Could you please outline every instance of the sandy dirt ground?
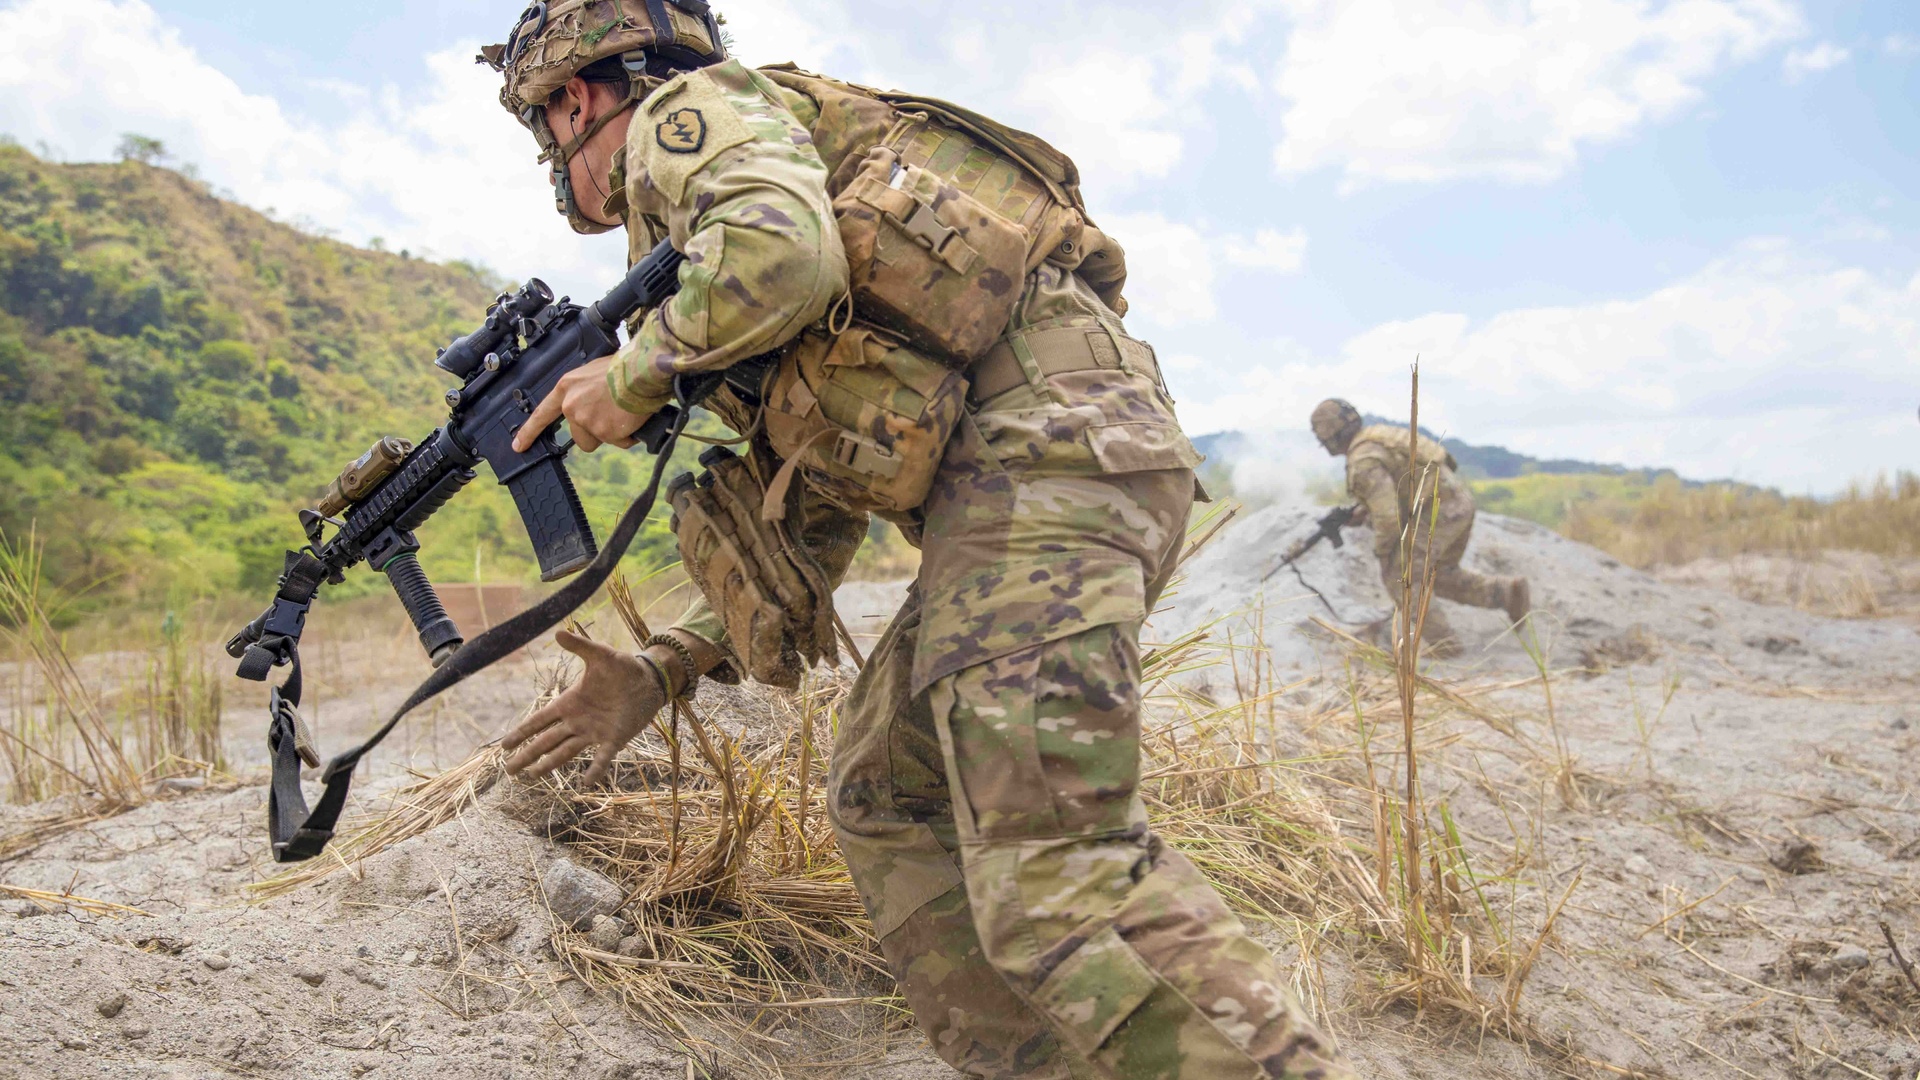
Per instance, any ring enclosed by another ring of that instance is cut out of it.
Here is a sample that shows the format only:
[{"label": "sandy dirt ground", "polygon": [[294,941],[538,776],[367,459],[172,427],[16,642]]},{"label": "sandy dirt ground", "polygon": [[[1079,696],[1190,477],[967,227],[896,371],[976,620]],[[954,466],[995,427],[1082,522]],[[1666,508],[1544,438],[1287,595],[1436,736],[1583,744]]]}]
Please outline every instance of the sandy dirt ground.
[{"label": "sandy dirt ground", "polygon": [[[1920,950],[1920,813],[1909,774],[1920,739],[1920,635],[1898,618],[1829,619],[1796,608],[1793,594],[1736,588],[1707,567],[1657,580],[1525,522],[1483,518],[1469,562],[1533,579],[1547,678],[1496,613],[1449,608],[1468,655],[1434,667],[1450,683],[1479,686],[1507,730],[1465,720],[1429,735],[1429,794],[1448,802],[1469,840],[1526,889],[1568,899],[1520,1003],[1537,1036],[1526,1044],[1485,1036],[1461,1018],[1368,1007],[1377,997],[1334,948],[1312,961],[1336,1028],[1368,1077],[1440,1079],[1573,1076],[1914,1079],[1920,1072],[1920,993],[1894,970],[1881,922],[1911,951]],[[242,889],[274,872],[264,853],[259,704],[235,685],[228,720],[238,781],[168,796],[136,811],[61,834],[0,866],[0,883],[130,905],[150,914],[112,917],[0,898],[0,1078],[293,1077],[687,1077],[690,1056],[581,987],[550,949],[556,916],[580,875],[565,851],[489,805],[293,895],[250,905]],[[1164,641],[1196,627],[1270,653],[1302,711],[1344,693],[1347,654],[1314,619],[1355,631],[1389,610],[1362,531],[1343,552],[1324,548],[1262,585],[1274,557],[1310,520],[1306,507],[1275,507],[1234,524],[1196,563],[1147,636]],[[462,688],[384,753],[360,800],[368,808],[415,770],[449,767],[509,725],[533,696],[540,651]],[[420,674],[404,635],[373,625],[319,652],[321,737],[330,751],[373,723]],[[861,585],[843,594],[840,607],[858,636],[878,635],[901,587]],[[951,1074],[909,1039],[889,1060],[839,1074],[889,1080],[934,1080]],[[26,827],[59,807],[0,808],[0,835]]]}]

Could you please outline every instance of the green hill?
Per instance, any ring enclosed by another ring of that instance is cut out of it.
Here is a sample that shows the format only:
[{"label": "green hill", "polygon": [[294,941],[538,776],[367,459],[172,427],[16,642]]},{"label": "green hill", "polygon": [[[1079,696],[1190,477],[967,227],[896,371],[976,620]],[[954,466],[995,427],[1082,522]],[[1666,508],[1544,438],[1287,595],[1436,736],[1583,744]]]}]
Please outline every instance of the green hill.
[{"label": "green hill", "polygon": [[[444,419],[445,378],[431,364],[436,348],[476,323],[502,284],[477,269],[353,247],[299,231],[213,195],[205,185],[178,172],[139,163],[58,165],[0,145],[0,529],[16,540],[32,531],[46,547],[48,576],[66,587],[92,587],[98,597],[175,601],[244,589],[265,595],[298,531],[294,514],[379,436],[419,438]],[[477,559],[489,580],[533,578],[534,563],[510,498],[484,477],[422,532],[428,571],[445,580],[473,580]],[[647,462],[604,453],[575,463],[583,497],[603,535]],[[656,555],[671,547],[658,524],[643,542]]]}]

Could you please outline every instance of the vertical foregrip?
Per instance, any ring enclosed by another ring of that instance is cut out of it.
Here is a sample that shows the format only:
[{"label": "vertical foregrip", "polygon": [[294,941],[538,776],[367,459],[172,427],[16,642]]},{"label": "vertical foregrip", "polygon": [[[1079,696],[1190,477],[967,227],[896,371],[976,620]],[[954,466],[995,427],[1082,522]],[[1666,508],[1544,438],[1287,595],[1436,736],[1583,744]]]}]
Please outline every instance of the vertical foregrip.
[{"label": "vertical foregrip", "polygon": [[404,554],[394,558],[387,566],[385,572],[418,631],[422,645],[436,667],[444,663],[464,644],[461,634],[449,616],[415,554]]}]

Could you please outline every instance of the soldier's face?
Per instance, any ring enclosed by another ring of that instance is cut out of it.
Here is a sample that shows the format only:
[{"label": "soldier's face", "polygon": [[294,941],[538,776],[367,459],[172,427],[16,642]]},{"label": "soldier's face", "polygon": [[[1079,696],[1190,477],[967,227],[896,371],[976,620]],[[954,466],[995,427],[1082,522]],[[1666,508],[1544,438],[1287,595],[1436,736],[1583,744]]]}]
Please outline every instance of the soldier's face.
[{"label": "soldier's face", "polygon": [[[626,125],[617,119],[602,126],[576,150],[564,165],[580,214],[588,220],[604,226],[617,226],[623,223],[603,208],[610,193],[609,178],[615,153],[625,144]],[[609,110],[622,108],[622,95],[611,86],[574,79],[549,102],[544,111],[546,126],[558,147],[572,145]],[[557,187],[560,175],[550,170],[549,181]]]}]

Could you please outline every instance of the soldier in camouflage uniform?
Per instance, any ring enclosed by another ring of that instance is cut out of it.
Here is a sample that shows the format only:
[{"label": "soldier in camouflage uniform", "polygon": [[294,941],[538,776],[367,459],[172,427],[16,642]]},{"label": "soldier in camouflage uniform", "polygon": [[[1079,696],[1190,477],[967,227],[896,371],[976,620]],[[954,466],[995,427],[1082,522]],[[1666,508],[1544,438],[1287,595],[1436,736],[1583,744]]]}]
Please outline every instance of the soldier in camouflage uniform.
[{"label": "soldier in camouflage uniform", "polygon": [[[907,603],[869,660],[842,715],[829,804],[842,847],[889,963],[935,1051],[970,1077],[1343,1080],[1354,1075],[1296,1004],[1281,966],[1239,923],[1188,860],[1151,832],[1139,794],[1142,684],[1139,631],[1174,570],[1196,488],[1197,454],[1181,432],[1149,348],[1132,339],[1083,273],[1045,262],[1029,273],[991,373],[985,360],[924,508],[899,522],[923,543],[924,566]],[[628,88],[589,53],[532,96],[509,51],[492,54],[509,70],[510,103],[537,114],[563,190],[605,197],[569,208],[584,228],[625,224],[636,257],[666,235],[689,257],[678,296],[647,317],[624,350],[562,386],[526,429],[564,413],[582,446],[625,445],[683,372],[718,369],[779,346],[824,317],[850,286],[828,186],[840,165],[867,152],[855,136],[864,108],[846,86],[787,69],[753,70],[727,58],[693,23],[677,39],[704,55],[684,73],[659,72],[627,51]],[[667,698],[729,663],[723,628],[710,607],[699,603],[640,663],[575,638],[564,643],[588,659],[583,683],[509,737],[514,771],[551,772],[587,747],[616,752]],[[868,518],[810,496],[801,503],[801,539],[836,585],[865,533]],[[637,26],[662,6],[595,1]],[[726,397],[717,411],[746,431],[752,416]],[[1065,342],[1092,357],[1082,367],[1055,361]]]},{"label": "soldier in camouflage uniform", "polygon": [[[1314,433],[1330,455],[1347,457],[1348,493],[1364,507],[1360,523],[1372,523],[1383,582],[1397,605],[1404,597],[1405,527],[1412,526],[1414,538],[1413,578],[1417,585],[1425,580],[1431,566],[1436,597],[1471,606],[1504,610],[1516,626],[1530,611],[1530,585],[1525,578],[1482,575],[1461,565],[1477,514],[1471,491],[1456,475],[1457,465],[1449,452],[1434,440],[1393,425],[1367,426],[1355,406],[1338,399],[1322,403],[1311,416]],[[1457,655],[1461,648],[1443,611],[1436,605],[1428,607],[1423,639],[1434,656]],[[1418,507],[1409,513],[1417,492]]]}]

